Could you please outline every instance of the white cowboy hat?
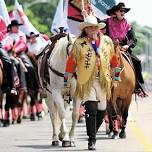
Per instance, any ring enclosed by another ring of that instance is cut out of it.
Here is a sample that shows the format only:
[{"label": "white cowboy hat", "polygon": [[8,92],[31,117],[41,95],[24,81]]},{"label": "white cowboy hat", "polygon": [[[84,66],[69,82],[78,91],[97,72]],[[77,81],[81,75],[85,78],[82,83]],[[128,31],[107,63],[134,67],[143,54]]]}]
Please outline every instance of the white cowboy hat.
[{"label": "white cowboy hat", "polygon": [[96,26],[100,29],[101,28],[103,28],[107,25],[104,23],[98,23],[97,18],[95,16],[89,15],[85,18],[84,17],[84,22],[80,23],[79,28],[80,26],[81,31],[82,30],[86,27],[92,26]]}]

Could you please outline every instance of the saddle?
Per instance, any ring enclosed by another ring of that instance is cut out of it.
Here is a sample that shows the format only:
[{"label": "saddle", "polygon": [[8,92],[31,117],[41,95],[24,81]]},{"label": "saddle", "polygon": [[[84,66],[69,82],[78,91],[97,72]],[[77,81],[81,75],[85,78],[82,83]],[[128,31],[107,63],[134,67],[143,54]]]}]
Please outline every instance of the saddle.
[{"label": "saddle", "polygon": [[43,87],[46,88],[47,84],[50,84],[50,80],[49,76],[48,65],[47,58],[48,60],[54,48],[57,41],[63,37],[64,37],[68,34],[62,33],[60,33],[56,35],[51,37],[50,39],[52,43],[50,44],[52,45],[47,45],[43,51],[41,63],[40,68],[40,75]]}]

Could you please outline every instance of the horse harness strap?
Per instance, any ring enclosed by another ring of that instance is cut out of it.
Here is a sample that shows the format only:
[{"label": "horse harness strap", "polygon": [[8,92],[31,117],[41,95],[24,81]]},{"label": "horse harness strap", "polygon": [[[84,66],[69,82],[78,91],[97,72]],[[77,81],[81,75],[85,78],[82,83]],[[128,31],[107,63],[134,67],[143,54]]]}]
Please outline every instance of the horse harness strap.
[{"label": "horse harness strap", "polygon": [[57,76],[64,77],[64,74],[57,71],[53,68],[51,67],[53,66],[48,65],[52,72],[56,74]]},{"label": "horse harness strap", "polygon": [[122,55],[127,61],[133,69],[134,71],[134,67],[132,61],[132,60],[129,53],[127,53],[121,52]]}]

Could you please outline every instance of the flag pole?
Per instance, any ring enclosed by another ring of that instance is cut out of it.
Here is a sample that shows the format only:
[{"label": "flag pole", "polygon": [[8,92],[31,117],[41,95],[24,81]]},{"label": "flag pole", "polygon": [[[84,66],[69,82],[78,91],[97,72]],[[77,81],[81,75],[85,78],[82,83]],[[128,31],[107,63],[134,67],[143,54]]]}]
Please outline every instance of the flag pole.
[{"label": "flag pole", "polygon": [[84,0],[81,0],[82,11],[86,10],[84,8]]}]

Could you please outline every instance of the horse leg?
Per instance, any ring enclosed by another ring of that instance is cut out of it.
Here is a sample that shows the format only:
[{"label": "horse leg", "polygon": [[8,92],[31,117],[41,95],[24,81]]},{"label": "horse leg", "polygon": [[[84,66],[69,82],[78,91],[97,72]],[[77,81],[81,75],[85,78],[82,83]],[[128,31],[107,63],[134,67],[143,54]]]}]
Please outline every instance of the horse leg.
[{"label": "horse leg", "polygon": [[31,121],[35,121],[36,119],[36,109],[35,105],[36,99],[36,91],[34,90],[30,90],[29,93],[31,99],[30,104],[30,119]]},{"label": "horse leg", "polygon": [[17,123],[21,123],[23,115],[23,107],[24,101],[27,95],[27,94],[25,90],[21,90],[19,93],[18,101],[17,110],[18,112]]},{"label": "horse leg", "polygon": [[125,103],[129,105],[124,105],[124,109],[122,113],[122,117],[121,128],[121,132],[119,133],[119,137],[123,139],[126,138],[126,134],[125,130],[127,122],[128,112],[131,99],[130,98],[128,103],[127,100],[123,103]]},{"label": "horse leg", "polygon": [[73,105],[72,118],[72,124],[69,135],[71,143],[71,146],[74,147],[75,145],[74,136],[76,125],[78,121],[79,117],[79,109],[81,104],[81,100],[76,100],[74,97],[73,101]]},{"label": "horse leg", "polygon": [[59,144],[59,142],[57,130],[58,126],[57,128],[56,118],[57,120],[56,116],[57,118],[57,110],[55,106],[54,101],[53,101],[51,93],[48,93],[47,91],[46,105],[48,106],[49,110],[50,117],[52,125],[53,130],[52,141],[52,146],[58,146]]},{"label": "horse leg", "polygon": [[2,126],[3,120],[3,115],[2,110],[3,112],[3,105],[2,107],[3,103],[2,104],[3,100],[3,94],[1,90],[0,91],[0,128]]},{"label": "horse leg", "polygon": [[63,129],[64,137],[63,136],[62,146],[65,147],[69,147],[71,145],[70,142],[68,132],[65,121],[65,117],[66,111],[64,104],[64,102],[63,98],[61,94],[61,89],[53,89],[52,92],[52,96],[54,100],[58,110],[60,119],[63,126],[62,125]]},{"label": "horse leg", "polygon": [[[108,122],[105,123],[107,124],[107,128],[106,129],[108,129],[106,130],[109,137],[112,138],[112,133],[113,133],[113,121],[112,121],[112,113],[113,113],[113,110],[114,110],[110,101],[107,102],[107,118],[108,120],[107,120]],[[108,131],[107,130],[108,130]]]},{"label": "horse leg", "polygon": [[123,139],[126,138],[126,134],[125,130],[127,122],[128,112],[127,108],[124,112],[124,114],[122,116],[121,128],[121,132],[119,133],[119,137]]},{"label": "horse leg", "polygon": [[[62,122],[61,121],[60,132],[58,136],[60,141],[63,141],[64,135],[65,137],[64,127],[63,129],[64,126]],[[67,109],[68,105],[67,101],[66,103],[65,101],[64,104],[65,109]]]},{"label": "horse leg", "polygon": [[10,96],[11,94],[10,93],[6,93],[6,97],[5,108],[4,106],[5,111],[3,121],[3,125],[4,127],[8,127],[10,124],[10,123],[9,116],[10,118],[9,110],[11,106],[11,100],[10,102],[11,98]]},{"label": "horse leg", "polygon": [[118,139],[118,132],[119,130],[118,125],[117,114],[114,108],[111,103],[110,101],[107,106],[107,108],[109,119],[109,127],[110,131],[108,135],[110,138],[114,139]]}]

